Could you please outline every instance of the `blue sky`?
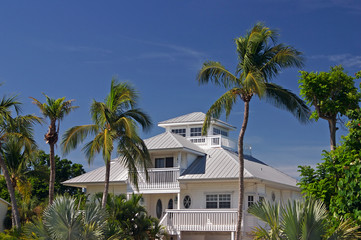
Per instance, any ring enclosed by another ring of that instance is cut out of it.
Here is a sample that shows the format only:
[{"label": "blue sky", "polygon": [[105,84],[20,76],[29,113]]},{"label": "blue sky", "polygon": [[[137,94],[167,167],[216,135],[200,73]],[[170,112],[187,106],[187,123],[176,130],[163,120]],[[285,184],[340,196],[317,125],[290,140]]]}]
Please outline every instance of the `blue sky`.
[{"label": "blue sky", "polygon": [[[196,74],[206,60],[218,61],[234,72],[237,62],[233,39],[245,34],[256,22],[261,21],[271,28],[280,29],[280,42],[291,45],[303,52],[306,59],[305,71],[328,71],[330,66],[342,64],[350,75],[361,69],[361,2],[356,0],[285,0],[223,1],[219,0],[199,1],[12,1],[2,2],[0,10],[0,72],[1,92],[6,95],[17,94],[23,103],[24,113],[40,114],[28,97],[34,97],[44,102],[43,93],[55,98],[66,96],[67,99],[75,99],[79,109],[69,115],[61,124],[61,133],[72,126],[90,123],[89,108],[92,99],[102,101],[108,93],[111,79],[114,75],[121,81],[129,81],[135,86],[141,97],[138,105],[149,113],[155,124],[150,132],[140,134],[145,138],[161,133],[163,129],[156,126],[157,122],[195,111],[206,111],[225,89],[209,85],[200,87],[196,81]],[[299,124],[291,115],[255,98],[251,101],[249,123],[245,140],[252,148],[253,156],[296,177],[298,165],[314,165],[320,161],[322,149],[329,149],[328,127],[325,121],[304,125]],[[298,69],[290,69],[282,72],[274,81],[298,94]],[[88,170],[104,164],[100,156],[92,166],[88,166],[81,151],[77,149],[65,157],[75,162],[82,163]],[[227,122],[240,127],[244,108],[241,102],[234,109]],[[36,139],[40,148],[49,151],[43,140],[48,125],[36,127]],[[346,132],[339,130],[338,138]],[[59,145],[55,152],[61,156]]]}]

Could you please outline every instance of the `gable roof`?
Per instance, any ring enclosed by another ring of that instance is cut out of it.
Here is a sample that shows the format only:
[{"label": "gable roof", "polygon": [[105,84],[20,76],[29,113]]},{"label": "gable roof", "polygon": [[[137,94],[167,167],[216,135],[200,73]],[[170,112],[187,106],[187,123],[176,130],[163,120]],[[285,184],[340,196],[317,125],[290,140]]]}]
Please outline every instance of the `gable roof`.
[{"label": "gable roof", "polygon": [[1,198],[0,197],[0,202],[2,202],[8,205],[12,205],[10,203],[5,200]]},{"label": "gable roof", "polygon": [[[94,170],[81,175],[63,182],[61,183],[68,186],[73,186],[80,187],[79,183],[80,184],[84,184],[83,188],[86,184],[103,183],[105,182],[105,175],[106,167],[104,166]],[[110,177],[109,182],[112,183],[119,183],[126,182],[128,178],[128,172],[126,168],[120,164],[118,160],[113,160],[112,162],[111,160],[110,173]]]},{"label": "gable roof", "polygon": [[[206,114],[202,112],[194,112],[192,113],[191,113],[173,118],[163,121],[159,122],[158,125],[158,126],[162,126],[179,123],[188,123],[203,124],[204,120],[205,120]],[[215,123],[218,123],[230,129],[236,129],[236,127],[229,124],[225,122],[218,119],[213,119],[214,124]]]},{"label": "gable roof", "polygon": [[[239,171],[238,155],[236,153],[220,148],[206,150],[206,156],[197,158],[182,174],[179,178],[180,181],[185,180],[203,180],[238,179]],[[250,156],[245,156],[244,162],[245,166],[244,171],[244,178],[249,179],[254,178],[293,187],[297,187],[297,180],[266,164]]]},{"label": "gable roof", "polygon": [[168,131],[165,131],[167,132],[155,136],[145,140],[144,141],[149,151],[155,150],[184,149],[189,151],[194,151],[199,154],[203,155],[205,151],[198,146],[194,144],[181,135],[172,133]]}]

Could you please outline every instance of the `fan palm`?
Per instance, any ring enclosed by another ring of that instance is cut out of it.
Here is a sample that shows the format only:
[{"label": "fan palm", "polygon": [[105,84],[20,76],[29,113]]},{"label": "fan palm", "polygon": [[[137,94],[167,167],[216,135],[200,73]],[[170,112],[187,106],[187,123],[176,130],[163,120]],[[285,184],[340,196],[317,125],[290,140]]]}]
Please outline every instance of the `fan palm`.
[{"label": "fan palm", "polygon": [[137,168],[142,167],[145,171],[150,163],[150,157],[147,149],[144,143],[137,133],[137,124],[140,124],[143,129],[149,129],[151,122],[149,116],[135,106],[138,96],[136,91],[127,83],[118,83],[113,79],[111,83],[110,92],[104,102],[93,101],[90,111],[93,124],[73,127],[66,131],[63,137],[62,144],[64,153],[68,153],[72,149],[73,149],[89,135],[95,136],[94,139],[87,143],[83,149],[88,160],[89,164],[91,164],[96,154],[101,153],[106,166],[105,183],[102,202],[102,207],[106,206],[109,185],[111,154],[112,154],[115,142],[117,142],[117,151],[120,162],[128,168],[130,179],[137,187]]},{"label": "fan palm", "polygon": [[51,98],[46,95],[45,94],[46,100],[45,104],[36,99],[31,97],[34,104],[38,106],[42,115],[50,120],[50,124],[48,128],[48,132],[44,135],[46,143],[49,144],[50,150],[50,167],[49,190],[49,201],[50,205],[53,201],[54,197],[55,171],[55,162],[54,155],[55,157],[54,148],[58,140],[59,131],[60,127],[60,121],[74,109],[78,108],[78,106],[72,106],[73,100],[69,100],[65,101],[65,97],[56,99]]},{"label": "fan palm", "polygon": [[104,239],[103,234],[104,228],[106,224],[106,219],[107,215],[104,209],[101,209],[100,205],[92,204],[87,204],[83,210],[79,209],[74,198],[63,196],[59,196],[54,200],[53,204],[48,206],[44,211],[42,220],[36,220],[25,228],[26,235],[32,239],[34,238],[39,239],[60,240],[85,239],[89,240]]},{"label": "fan palm", "polygon": [[14,186],[10,176],[6,162],[4,158],[4,147],[8,141],[15,138],[18,143],[23,146],[26,151],[34,148],[35,142],[33,139],[33,125],[36,123],[40,123],[41,121],[38,117],[31,115],[22,116],[18,116],[14,118],[11,115],[11,109],[14,108],[17,114],[19,112],[20,108],[19,109],[20,102],[16,101],[16,97],[11,97],[9,98],[3,97],[0,103],[0,152],[1,150],[0,159],[0,167],[2,170],[5,179],[10,197],[12,210],[13,222],[13,227],[20,228],[20,217],[18,208],[15,196]]},{"label": "fan palm", "polygon": [[306,240],[310,239],[314,240],[321,239],[329,240],[352,239],[359,239],[360,237],[359,227],[354,226],[351,220],[341,220],[339,226],[331,232],[328,220],[329,216],[325,206],[322,202],[311,199],[305,202],[301,200],[294,200],[293,202],[289,202],[283,206],[281,206],[277,203],[273,205],[267,201],[261,201],[251,206],[247,211],[267,224],[264,228],[260,226],[256,227],[254,232],[256,239],[268,239],[272,240],[285,239],[297,239]]},{"label": "fan palm", "polygon": [[241,226],[243,210],[244,183],[243,179],[244,169],[243,141],[248,122],[249,114],[249,104],[254,94],[278,107],[289,111],[294,115],[302,122],[308,122],[309,110],[307,106],[303,101],[290,91],[270,82],[282,69],[290,67],[299,67],[303,66],[303,61],[302,54],[291,46],[276,43],[278,35],[276,31],[270,29],[261,23],[257,23],[246,35],[235,40],[239,62],[236,69],[235,75],[228,71],[220,62],[205,62],[198,74],[197,79],[200,84],[205,84],[212,81],[214,84],[224,86],[227,90],[210,108],[206,115],[202,130],[202,134],[206,134],[211,122],[212,118],[219,118],[222,112],[225,111],[228,118],[233,106],[239,98],[244,102],[244,114],[242,126],[238,137],[239,173],[240,184],[239,185],[239,207],[238,205],[239,216],[237,224],[237,239],[241,239]]}]

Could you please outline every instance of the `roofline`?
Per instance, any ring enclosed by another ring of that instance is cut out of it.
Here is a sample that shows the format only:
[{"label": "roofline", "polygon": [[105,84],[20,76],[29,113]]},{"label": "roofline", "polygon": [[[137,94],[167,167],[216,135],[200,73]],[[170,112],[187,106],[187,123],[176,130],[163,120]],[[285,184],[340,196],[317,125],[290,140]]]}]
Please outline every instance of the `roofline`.
[{"label": "roofline", "polygon": [[168,148],[152,149],[148,149],[149,152],[161,151],[168,150],[187,150],[189,152],[197,154],[201,154],[202,156],[206,155],[206,153],[198,151],[185,147],[179,147],[175,148]]},{"label": "roofline", "polygon": [[[197,125],[199,124],[203,125],[204,121],[189,121],[185,122],[181,122],[169,123],[165,123],[159,122],[158,125],[160,127],[173,126],[177,126],[187,124]],[[236,130],[236,127],[234,126],[219,120],[212,120],[211,123],[217,125],[228,128],[230,130]]]},{"label": "roofline", "polygon": [[[94,185],[105,184],[105,182],[104,181],[100,182],[78,182],[70,183],[66,183],[66,180],[65,182],[61,182],[62,185],[74,187],[83,187],[84,184],[85,185]],[[109,181],[109,185],[113,185],[118,183],[122,183],[127,184],[127,180],[124,180],[120,181]],[[81,184],[82,186],[80,186]]]},{"label": "roofline", "polygon": [[1,201],[9,205],[12,205],[10,203],[5,200],[1,198],[0,197],[0,201]]},{"label": "roofline", "polygon": [[[189,178],[186,179],[178,178],[179,183],[180,182],[192,182],[196,181],[199,182],[218,181],[238,181],[239,178],[237,177],[235,178],[193,178],[189,179]],[[280,185],[297,190],[300,190],[300,188],[296,186],[286,184],[278,182],[270,181],[265,179],[254,177],[247,177],[243,178],[246,180],[250,180],[254,179],[259,180],[262,182],[268,182],[268,183]]]}]

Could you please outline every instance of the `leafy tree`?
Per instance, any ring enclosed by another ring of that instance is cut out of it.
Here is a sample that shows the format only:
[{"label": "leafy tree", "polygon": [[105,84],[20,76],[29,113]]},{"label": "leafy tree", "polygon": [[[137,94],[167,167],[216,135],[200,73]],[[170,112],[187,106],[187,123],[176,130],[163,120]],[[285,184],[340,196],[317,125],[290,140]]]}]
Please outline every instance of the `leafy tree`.
[{"label": "leafy tree", "polygon": [[361,94],[357,92],[354,80],[355,78],[346,74],[342,66],[334,66],[336,67],[331,67],[329,72],[312,72],[300,71],[301,74],[299,82],[301,88],[300,92],[302,96],[307,102],[309,105],[314,106],[315,110],[310,117],[317,121],[320,118],[324,119],[328,122],[330,135],[331,150],[334,150],[336,146],[336,133],[337,129],[336,124],[339,117],[346,114],[347,110],[358,108],[358,104],[361,98]]},{"label": "leafy tree", "polygon": [[210,108],[207,113],[202,131],[205,135],[213,117],[218,119],[224,110],[228,118],[234,105],[238,99],[244,101],[244,114],[243,123],[238,137],[239,173],[240,184],[239,189],[240,194],[239,198],[237,230],[237,239],[241,238],[240,232],[242,219],[244,191],[244,162],[243,145],[244,137],[248,122],[249,114],[249,104],[254,94],[278,107],[289,111],[304,123],[308,120],[309,109],[296,95],[278,85],[269,82],[283,69],[290,67],[301,67],[303,64],[302,54],[291,46],[276,43],[278,36],[277,32],[268,28],[261,23],[257,23],[246,35],[235,40],[239,61],[234,75],[218,62],[205,62],[197,77],[199,84],[205,84],[212,81],[214,84],[224,86],[227,90]]},{"label": "leafy tree", "polygon": [[63,137],[62,144],[64,153],[68,153],[72,149],[73,149],[89,135],[95,135],[94,139],[87,143],[83,149],[90,165],[93,160],[95,155],[101,153],[106,166],[105,183],[102,203],[102,207],[105,207],[107,200],[109,185],[110,169],[111,155],[116,141],[117,143],[117,151],[120,162],[124,164],[128,168],[131,181],[137,185],[137,168],[141,167],[146,170],[150,162],[150,157],[147,149],[143,141],[137,134],[137,124],[140,124],[143,129],[149,129],[151,125],[150,117],[140,109],[136,108],[136,104],[138,97],[137,93],[128,83],[118,83],[113,79],[111,83],[110,92],[103,103],[93,100],[90,111],[93,124],[73,127],[66,131]]},{"label": "leafy tree", "polygon": [[324,152],[323,162],[318,164],[316,169],[306,166],[300,167],[301,177],[299,185],[302,191],[306,196],[322,200],[326,204],[332,216],[343,217],[351,217],[357,224],[361,225],[361,199],[360,195],[361,191],[361,141],[361,114],[360,109],[347,112],[350,120],[346,125],[349,130],[348,135],[342,138],[341,145],[334,150],[329,152]]},{"label": "leafy tree", "polygon": [[257,226],[254,231],[255,239],[271,239],[269,240],[287,239],[292,240],[297,239],[306,240],[310,239],[315,240],[324,240],[357,239],[361,238],[361,233],[358,226],[354,227],[352,220],[342,220],[338,226],[330,231],[329,216],[326,207],[321,201],[316,201],[311,199],[305,202],[300,200],[295,200],[284,205],[278,203],[272,204],[267,201],[261,201],[251,206],[247,211],[267,224],[265,227]]},{"label": "leafy tree", "polygon": [[54,147],[58,140],[59,131],[60,127],[60,121],[73,110],[79,107],[75,106],[71,106],[74,100],[65,101],[65,97],[56,99],[51,98],[46,95],[45,94],[46,100],[45,104],[36,99],[31,97],[34,104],[38,106],[42,114],[45,118],[49,118],[50,124],[48,128],[48,132],[44,135],[46,143],[50,145],[50,168],[49,191],[49,203],[52,204],[54,197],[54,192],[55,176],[56,172],[55,167],[55,161],[54,157],[55,155],[54,151]]},{"label": "leafy tree", "polygon": [[19,116],[13,118],[11,110],[13,107],[18,114],[19,108],[20,103],[13,97],[9,98],[3,97],[0,103],[0,166],[2,170],[6,183],[10,198],[11,205],[12,209],[13,223],[13,227],[20,229],[20,218],[14,189],[8,169],[8,168],[4,159],[4,144],[6,144],[8,140],[12,138],[16,138],[19,144],[23,145],[25,149],[31,149],[35,145],[35,141],[33,139],[33,125],[40,122],[39,118],[33,115]]}]

